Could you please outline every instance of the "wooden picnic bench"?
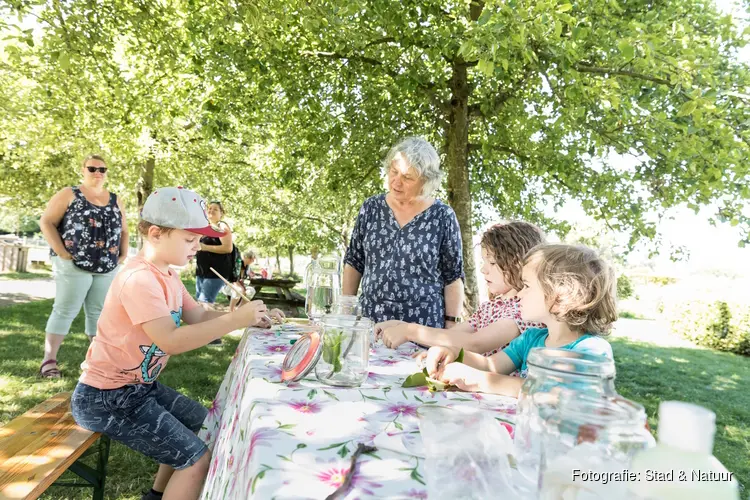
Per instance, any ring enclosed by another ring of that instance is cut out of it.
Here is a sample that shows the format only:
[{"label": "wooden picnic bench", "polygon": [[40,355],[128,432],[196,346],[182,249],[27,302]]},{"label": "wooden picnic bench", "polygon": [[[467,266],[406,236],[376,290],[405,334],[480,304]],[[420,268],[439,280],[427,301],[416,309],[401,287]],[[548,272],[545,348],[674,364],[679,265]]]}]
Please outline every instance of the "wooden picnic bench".
[{"label": "wooden picnic bench", "polygon": [[[82,428],[75,423],[70,410],[71,392],[58,393],[0,428],[0,499],[36,499],[53,484],[64,486],[93,487],[93,500],[103,500],[110,441],[108,437]],[[55,482],[68,469],[86,482]],[[98,453],[96,469],[81,462],[83,458]],[[98,441],[97,446],[91,447]]]},{"label": "wooden picnic bench", "polygon": [[293,290],[294,286],[299,282],[292,279],[273,279],[253,278],[245,281],[256,291],[253,299],[262,300],[270,306],[278,307],[295,316],[304,316],[305,298],[301,295]]}]

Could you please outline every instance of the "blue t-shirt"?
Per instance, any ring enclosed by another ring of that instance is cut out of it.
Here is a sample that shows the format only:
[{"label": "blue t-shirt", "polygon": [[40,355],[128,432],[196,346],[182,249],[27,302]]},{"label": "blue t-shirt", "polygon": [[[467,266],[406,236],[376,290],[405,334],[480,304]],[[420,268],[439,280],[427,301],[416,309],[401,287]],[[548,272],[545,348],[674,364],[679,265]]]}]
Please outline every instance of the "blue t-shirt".
[{"label": "blue t-shirt", "polygon": [[[516,338],[503,350],[509,357],[519,371],[524,377],[527,370],[527,360],[530,350],[537,347],[545,347],[545,342],[549,334],[548,329],[530,328]],[[588,334],[584,334],[574,341],[558,348],[605,356],[610,359],[614,359],[610,344],[605,340],[599,336]]]}]

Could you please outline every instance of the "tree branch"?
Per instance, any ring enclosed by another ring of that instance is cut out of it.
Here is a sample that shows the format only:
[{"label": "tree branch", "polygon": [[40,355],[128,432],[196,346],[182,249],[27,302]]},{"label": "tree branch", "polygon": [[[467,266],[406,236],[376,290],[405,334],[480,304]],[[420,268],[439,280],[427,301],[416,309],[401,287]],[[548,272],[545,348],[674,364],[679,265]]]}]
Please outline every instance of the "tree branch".
[{"label": "tree branch", "polygon": [[636,72],[611,68],[592,66],[580,63],[577,63],[572,66],[576,70],[583,73],[587,73],[618,76],[624,76],[649,81],[660,84],[666,85],[671,87],[672,85],[670,81],[666,79],[654,76]]}]

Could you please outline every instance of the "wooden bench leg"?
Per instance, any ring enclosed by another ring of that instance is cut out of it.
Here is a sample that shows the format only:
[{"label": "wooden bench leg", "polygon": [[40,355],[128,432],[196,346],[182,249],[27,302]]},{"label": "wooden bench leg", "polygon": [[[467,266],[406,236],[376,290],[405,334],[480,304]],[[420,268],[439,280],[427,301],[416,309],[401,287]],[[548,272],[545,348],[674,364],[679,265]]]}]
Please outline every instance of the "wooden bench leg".
[{"label": "wooden bench leg", "polygon": [[[76,486],[93,487],[93,500],[103,500],[109,452],[110,448],[110,440],[106,435],[101,435],[96,448],[92,447],[89,451],[85,453],[67,469],[76,474],[86,482],[82,483],[57,482],[55,485],[60,486]],[[98,454],[97,461],[97,468],[95,469],[83,463],[82,459],[95,453]]]}]

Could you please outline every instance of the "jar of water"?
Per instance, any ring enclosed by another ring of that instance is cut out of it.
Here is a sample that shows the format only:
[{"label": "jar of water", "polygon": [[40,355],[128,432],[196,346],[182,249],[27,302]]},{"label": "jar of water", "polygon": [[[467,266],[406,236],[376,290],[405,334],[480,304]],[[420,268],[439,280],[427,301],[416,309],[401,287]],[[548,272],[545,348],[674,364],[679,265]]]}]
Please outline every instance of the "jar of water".
[{"label": "jar of water", "polygon": [[307,294],[305,307],[308,318],[315,322],[319,322],[324,315],[333,312],[333,306],[340,294],[341,282],[337,259],[326,258],[322,258],[310,264],[307,270],[306,275]]},{"label": "jar of water", "polygon": [[369,371],[369,345],[374,326],[371,320],[349,315],[337,315],[332,314],[322,317],[322,350],[320,358],[315,366],[315,373],[318,380],[328,385],[348,387],[356,387],[362,384],[367,378]]},{"label": "jar of water", "polygon": [[541,433],[544,421],[556,412],[563,392],[569,390],[582,394],[590,394],[608,397],[617,397],[614,386],[615,366],[613,361],[603,356],[565,349],[547,348],[533,348],[527,358],[528,374],[519,394],[514,441],[514,452],[519,476],[517,480],[518,485],[525,484],[530,493],[537,493],[542,453]]}]

